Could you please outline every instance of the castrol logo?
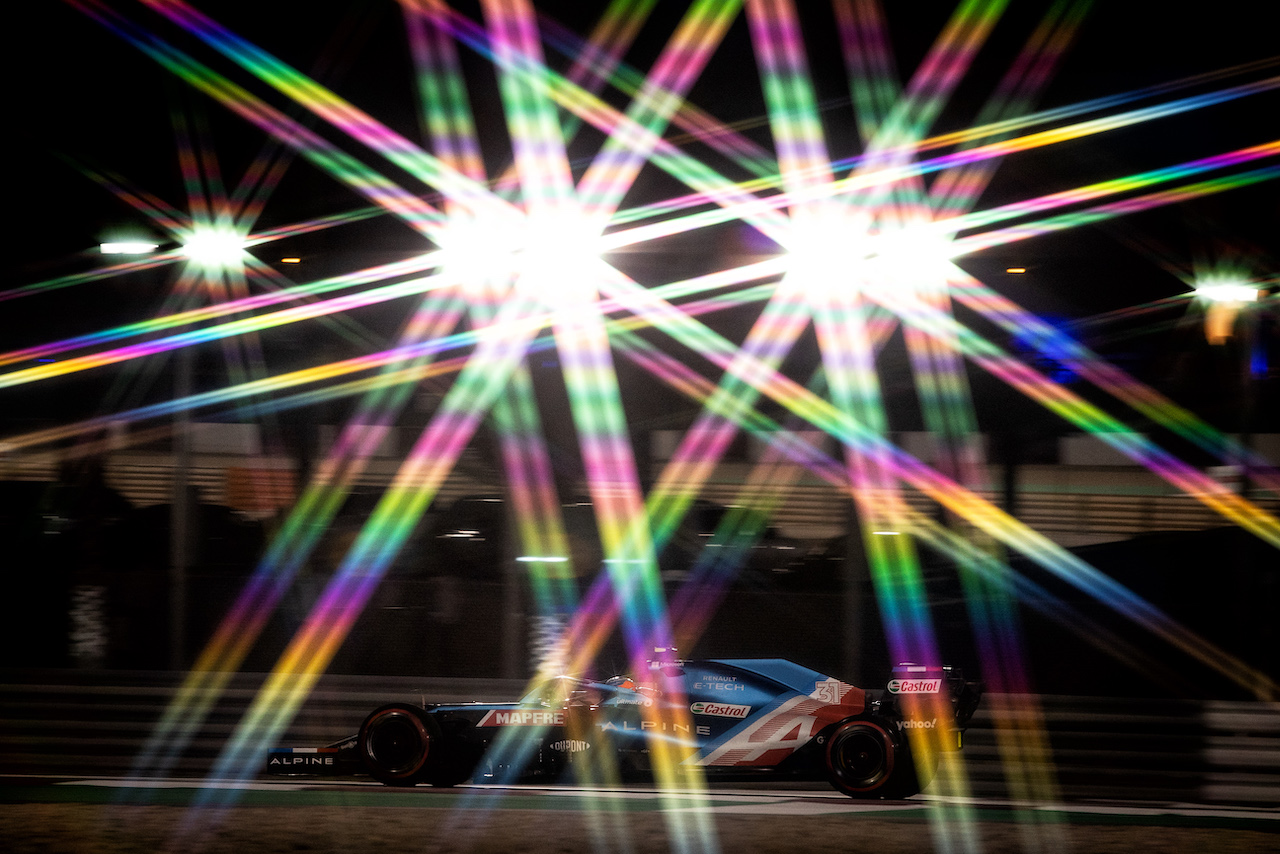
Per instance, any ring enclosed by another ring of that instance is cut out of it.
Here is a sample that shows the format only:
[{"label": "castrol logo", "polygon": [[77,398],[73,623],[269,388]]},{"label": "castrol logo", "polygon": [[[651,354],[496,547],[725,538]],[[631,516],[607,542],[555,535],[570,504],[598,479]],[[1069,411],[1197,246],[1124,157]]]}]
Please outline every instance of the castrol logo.
[{"label": "castrol logo", "polygon": [[942,679],[937,678],[929,679],[891,679],[887,685],[889,692],[899,694],[922,693],[937,693],[941,691]]},{"label": "castrol logo", "polygon": [[749,714],[751,707],[747,705],[725,704],[709,702],[696,702],[691,705],[690,709],[694,714],[744,719]]}]

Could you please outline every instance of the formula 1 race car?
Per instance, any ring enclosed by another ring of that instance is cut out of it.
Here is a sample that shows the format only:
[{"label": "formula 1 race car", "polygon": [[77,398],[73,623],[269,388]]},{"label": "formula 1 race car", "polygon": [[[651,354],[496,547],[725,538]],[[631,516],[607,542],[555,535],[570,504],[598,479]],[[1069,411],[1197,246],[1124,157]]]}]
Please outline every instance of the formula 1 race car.
[{"label": "formula 1 race car", "polygon": [[276,775],[366,773],[389,786],[451,786],[465,781],[500,782],[560,779],[576,771],[579,779],[600,773],[609,754],[618,777],[651,772],[659,754],[676,762],[701,766],[709,778],[762,776],[827,780],[839,791],[858,798],[903,798],[918,792],[931,781],[939,749],[960,749],[960,733],[977,706],[982,686],[949,667],[898,666],[884,689],[864,690],[782,659],[667,661],[650,663],[655,686],[619,676],[602,682],[566,677],[546,681],[518,703],[441,705],[388,704],[371,711],[356,734],[323,748],[279,748],[269,751],[266,771]]}]

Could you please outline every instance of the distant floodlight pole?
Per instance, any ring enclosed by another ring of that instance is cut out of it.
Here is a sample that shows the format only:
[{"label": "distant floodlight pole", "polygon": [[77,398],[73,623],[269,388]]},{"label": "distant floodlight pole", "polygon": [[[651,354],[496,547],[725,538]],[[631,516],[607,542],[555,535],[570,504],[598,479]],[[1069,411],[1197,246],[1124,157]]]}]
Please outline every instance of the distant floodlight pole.
[{"label": "distant floodlight pole", "polygon": [[144,241],[120,241],[116,242],[103,242],[98,246],[102,255],[143,255],[152,253],[158,248],[158,244]]},{"label": "distant floodlight pole", "polygon": [[[98,586],[77,580],[73,584],[71,595],[71,653],[77,664],[100,666],[110,653],[112,641],[110,628],[99,597],[93,595]],[[106,240],[99,243],[98,248],[101,255],[122,256],[141,256],[153,254],[160,245],[141,237],[135,239]]]},{"label": "distant floodlight pole", "polygon": [[1231,339],[1236,318],[1243,306],[1257,301],[1259,292],[1257,286],[1239,279],[1209,279],[1195,285],[1195,295],[1206,303],[1205,334],[1209,344],[1222,345]]},{"label": "distant floodlight pole", "polygon": [[[1248,306],[1258,301],[1261,292],[1258,286],[1242,276],[1205,277],[1195,285],[1195,295],[1205,303],[1205,334],[1209,345],[1224,346],[1233,338],[1239,313]],[[1239,431],[1240,445],[1247,450],[1240,460],[1233,461],[1240,474],[1240,492],[1248,496],[1252,491],[1249,463],[1256,398],[1256,389],[1251,362],[1254,343],[1254,318],[1246,315],[1243,330],[1243,340],[1239,348],[1242,365],[1238,365],[1232,359],[1232,369],[1239,368],[1238,377],[1233,382],[1239,382]]]},{"label": "distant floodlight pole", "polygon": [[[192,560],[192,502],[190,476],[193,452],[191,414],[185,408],[174,412],[174,455],[170,523],[170,635],[169,666],[176,671],[186,669],[188,578]],[[220,280],[228,270],[243,267],[246,242],[246,234],[228,226],[203,225],[195,227],[183,240],[182,252],[209,280]],[[175,353],[174,400],[186,399],[193,393],[194,345],[186,345]]]}]

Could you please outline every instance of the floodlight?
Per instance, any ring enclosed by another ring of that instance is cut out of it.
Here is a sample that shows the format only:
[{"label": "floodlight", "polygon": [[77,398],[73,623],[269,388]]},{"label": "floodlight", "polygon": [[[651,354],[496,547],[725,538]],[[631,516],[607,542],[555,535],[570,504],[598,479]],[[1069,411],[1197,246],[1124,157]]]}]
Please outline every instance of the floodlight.
[{"label": "floodlight", "polygon": [[1206,303],[1205,314],[1205,335],[1210,344],[1223,345],[1233,337],[1237,315],[1246,304],[1256,302],[1259,297],[1259,290],[1256,284],[1249,283],[1241,275],[1220,274],[1202,277],[1195,286],[1195,295]]},{"label": "floodlight", "polygon": [[876,251],[875,255],[882,263],[881,272],[897,279],[911,282],[944,280],[950,275],[957,250],[950,236],[928,226],[915,225],[885,232],[877,236],[872,243]]},{"label": "floodlight", "polygon": [[1200,298],[1213,303],[1247,303],[1257,301],[1259,292],[1258,288],[1254,285],[1240,281],[1221,280],[1202,283],[1196,286],[1195,293]]},{"label": "floodlight", "polygon": [[573,215],[564,215],[556,217],[539,217],[530,222],[525,243],[520,253],[519,270],[526,283],[533,283],[540,287],[552,287],[557,294],[563,293],[562,288],[583,285],[599,275],[601,250],[598,230],[593,231],[589,223]]},{"label": "floodlight", "polygon": [[183,252],[189,259],[205,267],[214,268],[238,266],[241,262],[245,247],[245,236],[231,228],[196,228],[183,244]]},{"label": "floodlight", "polygon": [[122,241],[118,242],[105,242],[100,244],[100,253],[106,255],[133,255],[148,254],[158,249],[158,244],[139,241]]},{"label": "floodlight", "polygon": [[859,238],[863,236],[859,229],[851,225],[846,217],[836,214],[829,214],[804,224],[787,241],[788,275],[802,278],[807,289],[815,296],[848,280],[852,266],[867,253],[860,251]]},{"label": "floodlight", "polygon": [[513,273],[517,266],[516,257],[524,242],[523,228],[517,223],[478,218],[467,215],[454,215],[437,239],[441,249],[443,267],[461,280],[476,282],[504,278]]}]

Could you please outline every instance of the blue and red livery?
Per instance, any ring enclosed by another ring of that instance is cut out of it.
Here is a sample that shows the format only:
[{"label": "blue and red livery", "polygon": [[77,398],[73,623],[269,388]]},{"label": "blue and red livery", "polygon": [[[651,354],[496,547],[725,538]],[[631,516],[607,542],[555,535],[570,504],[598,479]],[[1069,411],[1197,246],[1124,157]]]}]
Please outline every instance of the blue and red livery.
[{"label": "blue and red livery", "polygon": [[601,751],[608,753],[621,776],[648,773],[655,739],[675,749],[663,752],[683,763],[700,766],[709,778],[754,776],[828,780],[836,789],[853,797],[902,798],[920,791],[931,779],[938,749],[960,749],[960,733],[977,706],[982,687],[950,667],[932,668],[901,664],[883,689],[863,689],[782,659],[670,660],[651,663],[653,686],[624,677],[598,681],[566,677],[550,680],[518,702],[439,705],[387,704],[368,714],[356,734],[323,748],[281,748],[269,752],[267,771],[274,774],[316,774],[367,773],[384,784],[452,786],[465,781],[560,779],[580,766],[601,769]]}]

